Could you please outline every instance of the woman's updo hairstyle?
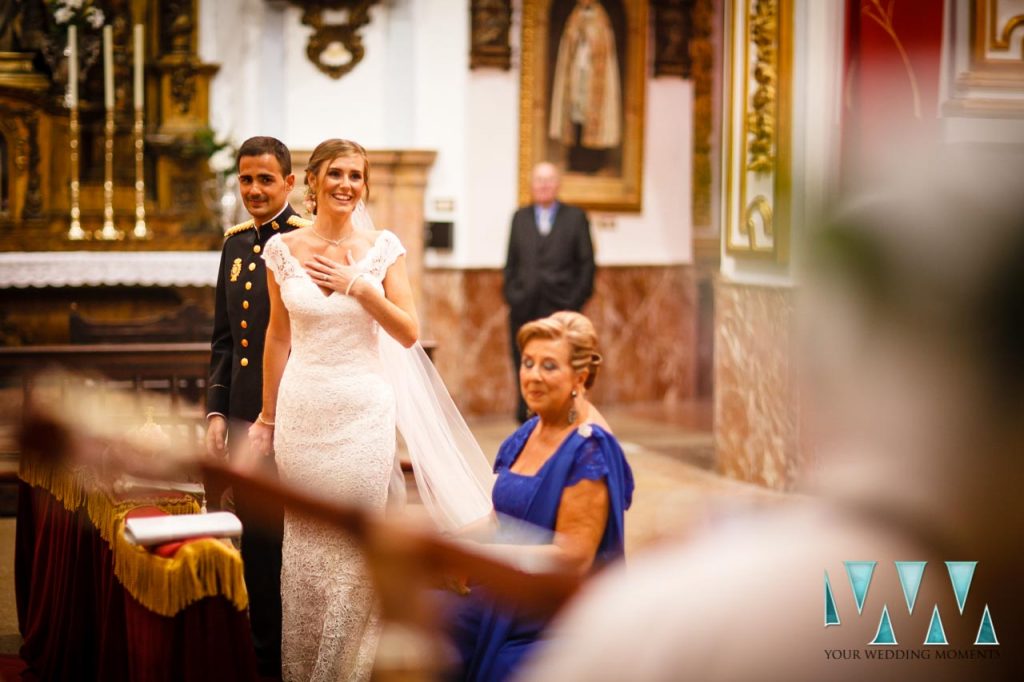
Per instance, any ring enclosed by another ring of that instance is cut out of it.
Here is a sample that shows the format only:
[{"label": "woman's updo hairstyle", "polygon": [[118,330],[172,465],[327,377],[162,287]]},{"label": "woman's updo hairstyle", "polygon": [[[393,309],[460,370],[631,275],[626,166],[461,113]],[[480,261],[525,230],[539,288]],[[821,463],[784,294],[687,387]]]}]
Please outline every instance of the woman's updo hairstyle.
[{"label": "woman's updo hairstyle", "polygon": [[578,373],[586,370],[588,373],[584,383],[585,388],[590,389],[595,381],[602,358],[597,349],[597,337],[592,322],[581,313],[569,311],[561,311],[544,318],[527,323],[520,328],[515,339],[521,352],[529,342],[535,339],[553,340],[566,339],[570,347],[570,364],[574,371]]},{"label": "woman's updo hairstyle", "polygon": [[305,198],[308,205],[312,201],[311,213],[316,214],[316,200],[317,184],[322,169],[331,163],[335,158],[350,156],[357,156],[363,159],[363,174],[365,189],[362,199],[368,202],[370,194],[370,166],[366,150],[359,144],[353,141],[336,138],[332,138],[324,141],[315,148],[308,161],[305,171],[306,194]]}]

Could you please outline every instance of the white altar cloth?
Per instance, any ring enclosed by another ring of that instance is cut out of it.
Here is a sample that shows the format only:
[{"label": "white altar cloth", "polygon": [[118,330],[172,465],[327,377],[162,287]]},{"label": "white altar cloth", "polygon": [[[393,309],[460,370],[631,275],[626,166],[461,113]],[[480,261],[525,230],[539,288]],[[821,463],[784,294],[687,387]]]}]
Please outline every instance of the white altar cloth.
[{"label": "white altar cloth", "polygon": [[76,251],[72,252],[0,252],[0,288],[23,288],[101,286],[183,286],[212,287],[216,285],[220,253],[216,251],[187,251],[111,252]]}]

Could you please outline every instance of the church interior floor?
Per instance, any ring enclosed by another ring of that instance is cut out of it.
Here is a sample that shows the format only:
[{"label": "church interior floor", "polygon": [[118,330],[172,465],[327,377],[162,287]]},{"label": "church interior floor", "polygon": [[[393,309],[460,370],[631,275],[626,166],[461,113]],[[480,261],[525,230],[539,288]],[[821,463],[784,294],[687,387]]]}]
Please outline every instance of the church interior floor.
[{"label": "church interior floor", "polygon": [[[693,531],[716,509],[724,505],[746,505],[782,499],[786,497],[761,488],[720,476],[714,470],[710,403],[687,403],[672,408],[648,405],[601,408],[629,458],[636,485],[632,507],[627,513],[627,553],[636,553],[662,536],[678,537]],[[13,571],[15,539],[15,518],[0,518],[0,654],[15,654],[20,644],[15,605]],[[517,426],[511,417],[488,417],[470,420],[470,425],[485,453],[492,457],[502,440]]]}]

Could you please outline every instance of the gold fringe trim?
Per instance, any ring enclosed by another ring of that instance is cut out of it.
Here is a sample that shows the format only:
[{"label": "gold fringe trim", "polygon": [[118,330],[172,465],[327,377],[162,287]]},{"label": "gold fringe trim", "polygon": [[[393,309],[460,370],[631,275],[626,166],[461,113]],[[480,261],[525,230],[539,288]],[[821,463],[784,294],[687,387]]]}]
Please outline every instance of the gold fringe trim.
[{"label": "gold fringe trim", "polygon": [[178,499],[161,497],[134,498],[126,501],[116,502],[104,492],[98,490],[89,496],[86,504],[88,516],[104,540],[113,548],[117,530],[129,512],[140,507],[154,506],[171,515],[200,513],[200,506],[192,497]]},{"label": "gold fringe trim", "polygon": [[248,601],[241,559],[237,550],[216,539],[202,539],[183,545],[172,558],[164,558],[152,554],[142,547],[130,543],[124,538],[123,525],[118,525],[114,550],[114,573],[128,592],[147,609],[164,616],[173,616],[189,605],[206,597],[223,596],[232,602],[238,610],[247,609]]},{"label": "gold fringe trim", "polygon": [[19,478],[30,485],[45,489],[54,497],[63,504],[66,510],[73,512],[80,508],[86,501],[87,494],[83,479],[84,471],[76,471],[59,462],[47,460],[35,457],[22,457],[19,464]]},{"label": "gold fringe trim", "polygon": [[63,505],[68,512],[74,513],[84,506],[91,522],[110,547],[113,557],[115,574],[128,593],[149,610],[169,618],[192,603],[211,596],[225,596],[239,610],[247,609],[248,599],[240,553],[220,540],[204,539],[185,544],[169,559],[152,554],[144,548],[130,543],[123,536],[125,516],[134,509],[144,506],[155,506],[172,515],[197,513],[201,510],[195,499],[187,496],[178,499],[154,496],[117,501],[97,485],[89,470],[74,469],[60,463],[22,457],[19,468],[19,477],[25,482],[48,492]]}]

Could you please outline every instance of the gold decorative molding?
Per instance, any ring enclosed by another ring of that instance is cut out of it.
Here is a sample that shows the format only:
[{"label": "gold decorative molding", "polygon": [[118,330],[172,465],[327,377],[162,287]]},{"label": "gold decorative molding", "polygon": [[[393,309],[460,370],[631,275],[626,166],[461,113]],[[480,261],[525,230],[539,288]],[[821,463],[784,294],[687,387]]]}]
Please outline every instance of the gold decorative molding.
[{"label": "gold decorative molding", "polygon": [[764,195],[758,195],[747,205],[744,215],[744,220],[740,227],[740,233],[746,237],[755,251],[758,247],[757,242],[758,226],[764,234],[771,239],[773,235],[773,210],[770,202]]},{"label": "gold decorative molding", "polygon": [[[365,50],[359,30],[370,22],[369,9],[379,0],[287,0],[304,11],[300,22],[314,29],[307,42],[307,57],[319,70],[334,79],[338,79],[351,71],[364,58]],[[324,11],[345,11],[344,21],[336,22],[325,20]]]},{"label": "gold decorative molding", "polygon": [[33,90],[40,90],[48,87],[48,80],[44,75],[36,72],[33,66],[34,53],[30,52],[20,52],[0,51],[0,86]]},{"label": "gold decorative molding", "polygon": [[[998,18],[999,0],[989,0],[988,10],[990,31],[988,47],[993,51],[1010,51],[1011,37],[1014,31],[1019,28],[1024,29],[1024,14],[1019,14],[1009,17],[1000,27]],[[1021,58],[1024,59],[1024,40],[1022,40]]]},{"label": "gold decorative molding", "polygon": [[[1016,81],[1024,80],[1024,49],[1019,58],[1010,53],[1012,33],[1019,28],[1024,30],[1024,15],[1015,15],[1008,17],[1000,24],[999,18],[1001,11],[1006,4],[1006,0],[972,0],[970,11],[971,39],[969,67],[968,72],[958,77],[958,84],[963,77],[1000,75]],[[1007,53],[997,57],[991,53]]]},{"label": "gold decorative molding", "polygon": [[782,263],[787,262],[789,248],[790,130],[791,122],[792,0],[734,0],[728,7],[725,31],[727,50],[726,86],[727,96],[726,122],[724,128],[725,164],[725,184],[723,226],[726,252],[733,256],[769,259]]},{"label": "gold decorative molding", "polygon": [[778,6],[774,0],[756,0],[753,13],[749,17],[747,48],[752,43],[756,49],[756,59],[753,65],[753,75],[757,85],[749,99],[750,109],[746,115],[747,133],[750,137],[746,139],[748,160],[747,167],[756,173],[770,173],[774,166],[776,119],[776,104],[778,61],[777,46]]},{"label": "gold decorative molding", "polygon": [[[951,98],[944,104],[943,111],[948,115],[1019,118],[1024,115],[1024,14],[1019,13],[1020,4],[1005,0],[972,0],[966,30],[954,25],[954,44],[959,45],[968,40],[967,69],[956,74]],[[1022,34],[1022,46],[1019,52],[1013,50],[1013,36]]]},{"label": "gold decorative molding", "polygon": [[45,169],[41,167],[41,153],[39,141],[39,125],[43,115],[32,106],[0,97],[0,137],[5,145],[7,153],[4,159],[7,165],[0,170],[0,183],[4,183],[3,192],[7,200],[5,205],[0,205],[0,223],[5,229],[23,219],[38,218],[42,214],[43,199],[41,191]]}]

